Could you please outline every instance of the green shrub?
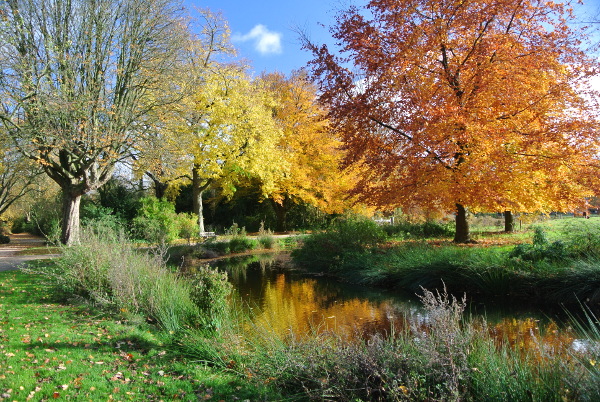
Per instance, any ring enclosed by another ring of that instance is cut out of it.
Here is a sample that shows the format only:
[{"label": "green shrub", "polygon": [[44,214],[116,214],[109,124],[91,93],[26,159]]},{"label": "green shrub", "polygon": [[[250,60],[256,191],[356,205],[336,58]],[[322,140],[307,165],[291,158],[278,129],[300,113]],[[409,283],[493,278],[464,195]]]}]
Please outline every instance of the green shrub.
[{"label": "green shrub", "polygon": [[46,237],[49,241],[54,241],[60,238],[61,206],[61,201],[62,197],[60,193],[56,196],[51,198],[45,198],[37,200],[31,207],[31,225],[33,230],[32,233]]},{"label": "green shrub", "polygon": [[257,248],[258,244],[256,240],[249,238],[245,236],[236,236],[229,241],[229,248],[231,253],[239,253],[243,252]]},{"label": "green shrub", "polygon": [[141,192],[130,184],[118,178],[113,177],[104,185],[98,190],[100,204],[102,207],[109,208],[117,216],[127,222],[131,222],[136,217],[139,206],[139,201]]},{"label": "green shrub", "polygon": [[229,241],[216,241],[213,239],[209,239],[209,240],[202,244],[202,249],[205,249],[213,251],[220,255],[230,254],[230,245]]},{"label": "green shrub", "polygon": [[292,254],[295,260],[304,266],[322,270],[342,268],[348,260],[358,258],[365,253],[369,253],[371,249],[385,240],[386,236],[381,227],[371,220],[366,218],[353,216],[335,220],[327,231],[314,234],[305,238],[302,247],[296,250]]},{"label": "green shrub", "polygon": [[392,225],[383,225],[382,228],[388,236],[396,237],[400,236],[401,237],[425,238],[432,237],[449,237],[454,235],[454,223],[442,223],[430,220],[420,223],[411,222],[406,220],[400,220]]},{"label": "green shrub", "polygon": [[154,244],[165,243],[169,243],[178,238],[179,230],[174,205],[166,200],[158,199],[152,196],[140,198],[140,207],[137,215],[133,220],[133,225],[132,229],[133,233],[136,238],[146,240]]},{"label": "green shrub", "polygon": [[10,237],[6,235],[2,234],[0,234],[0,244],[6,244],[10,243]]},{"label": "green shrub", "polygon": [[264,222],[261,222],[257,239],[260,246],[265,249],[270,249],[274,248],[277,243],[277,241],[273,235],[273,232],[269,229],[264,229]]},{"label": "green shrub", "polygon": [[198,218],[194,214],[188,213],[181,213],[177,215],[178,237],[188,240],[188,244],[191,243],[191,239],[197,237],[199,229],[198,224]]},{"label": "green shrub", "polygon": [[97,228],[102,227],[108,230],[117,231],[121,230],[127,226],[126,222],[118,216],[114,214],[112,209],[90,202],[81,206],[81,220],[82,226],[87,226]]},{"label": "green shrub", "polygon": [[574,253],[572,248],[567,245],[560,240],[550,243],[544,230],[540,227],[534,228],[533,244],[519,244],[513,248],[509,255],[510,258],[519,259],[525,261],[537,262],[545,260],[548,261],[561,261],[573,257]]},{"label": "green shrub", "polygon": [[11,228],[11,232],[14,233],[22,233],[26,232],[31,233],[35,233],[35,229],[33,224],[30,220],[28,221],[25,216],[21,216],[13,220]]},{"label": "green shrub", "polygon": [[196,305],[200,310],[205,320],[204,328],[219,329],[223,324],[223,319],[226,315],[228,311],[228,307],[227,300],[232,290],[232,286],[227,279],[227,273],[221,272],[208,266],[204,266],[196,269],[193,275],[188,279],[191,283],[191,289],[190,296]]}]

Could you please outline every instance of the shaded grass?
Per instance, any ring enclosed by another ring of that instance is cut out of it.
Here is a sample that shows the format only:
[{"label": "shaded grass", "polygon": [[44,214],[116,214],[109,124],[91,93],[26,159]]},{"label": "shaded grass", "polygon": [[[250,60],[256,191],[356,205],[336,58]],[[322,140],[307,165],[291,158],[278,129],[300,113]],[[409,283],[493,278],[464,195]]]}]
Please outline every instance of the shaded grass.
[{"label": "shaded grass", "polygon": [[220,399],[265,399],[265,390],[222,371],[212,369],[203,364],[183,358],[172,351],[168,337],[146,323],[109,315],[88,305],[70,305],[56,302],[51,288],[45,286],[40,276],[14,271],[0,273],[0,394],[2,399],[11,400],[48,400],[58,398],[85,400],[193,400],[213,398]]}]

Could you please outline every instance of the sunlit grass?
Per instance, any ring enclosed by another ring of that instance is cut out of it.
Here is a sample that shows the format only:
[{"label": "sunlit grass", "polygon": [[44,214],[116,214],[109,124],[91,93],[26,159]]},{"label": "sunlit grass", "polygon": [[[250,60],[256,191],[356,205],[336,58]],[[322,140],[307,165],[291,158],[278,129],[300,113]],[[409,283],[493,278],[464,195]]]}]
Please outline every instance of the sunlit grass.
[{"label": "sunlit grass", "polygon": [[39,276],[14,271],[0,273],[0,394],[3,400],[49,400],[56,399],[99,400],[195,400],[202,399],[264,399],[264,391],[229,374],[183,358],[172,352],[167,337],[142,321],[128,321],[123,318],[117,319],[91,307],[82,305],[69,305],[55,302],[52,293]]}]

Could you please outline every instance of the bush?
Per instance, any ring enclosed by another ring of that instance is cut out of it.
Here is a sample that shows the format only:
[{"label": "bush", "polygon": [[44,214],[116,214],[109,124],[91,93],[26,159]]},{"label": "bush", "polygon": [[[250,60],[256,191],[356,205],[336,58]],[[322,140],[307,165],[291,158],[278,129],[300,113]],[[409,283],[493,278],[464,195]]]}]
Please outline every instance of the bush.
[{"label": "bush", "polygon": [[256,240],[249,238],[245,236],[236,236],[229,241],[229,248],[231,253],[239,253],[243,252],[257,248],[258,244]]},{"label": "bush", "polygon": [[272,231],[264,228],[264,222],[261,222],[257,239],[258,243],[262,248],[266,249],[270,249],[274,248],[277,243],[277,241],[273,235]]},{"label": "bush", "polygon": [[60,237],[61,205],[61,194],[59,193],[56,197],[39,199],[31,206],[32,233],[43,236],[52,241],[59,239]]},{"label": "bush", "polygon": [[193,275],[189,279],[192,285],[190,295],[191,298],[201,311],[202,315],[205,319],[205,328],[217,330],[222,326],[224,316],[225,318],[228,310],[227,300],[233,286],[227,281],[227,273],[221,272],[208,266],[205,266],[195,270]]},{"label": "bush", "polygon": [[429,220],[422,223],[416,223],[405,220],[401,220],[391,225],[383,225],[382,227],[388,236],[394,236],[422,238],[433,237],[449,237],[454,235],[454,223],[442,223],[435,221]]},{"label": "bush", "polygon": [[23,232],[35,233],[35,229],[33,224],[31,221],[27,221],[26,217],[22,216],[17,218],[12,222],[11,231],[13,233],[25,233]]},{"label": "bush", "polygon": [[119,231],[127,226],[125,221],[114,213],[112,209],[90,202],[82,205],[81,212],[81,222],[83,226],[98,228],[102,227],[108,230]]},{"label": "bush", "polygon": [[154,244],[165,243],[169,243],[178,238],[179,230],[174,205],[166,200],[161,200],[152,196],[148,196],[140,199],[140,207],[137,215],[133,220],[133,233],[136,238],[146,240]]},{"label": "bush", "polygon": [[305,238],[302,247],[296,250],[292,254],[295,260],[304,266],[321,270],[340,269],[349,261],[356,258],[360,258],[361,254],[369,253],[371,249],[385,240],[386,236],[381,227],[371,220],[366,218],[352,216],[342,219],[335,220],[327,231],[314,234]]},{"label": "bush", "polygon": [[520,244],[514,247],[509,256],[511,258],[520,259],[524,261],[538,262],[543,260],[550,261],[561,261],[573,257],[573,249],[569,247],[559,240],[550,243],[544,230],[540,227],[534,228],[533,244]]},{"label": "bush", "polygon": [[6,235],[2,234],[0,234],[0,244],[6,244],[10,243],[10,237]]},{"label": "bush", "polygon": [[177,215],[178,237],[188,240],[188,244],[191,243],[191,239],[197,237],[199,229],[198,228],[198,218],[194,215],[190,213],[181,213]]}]

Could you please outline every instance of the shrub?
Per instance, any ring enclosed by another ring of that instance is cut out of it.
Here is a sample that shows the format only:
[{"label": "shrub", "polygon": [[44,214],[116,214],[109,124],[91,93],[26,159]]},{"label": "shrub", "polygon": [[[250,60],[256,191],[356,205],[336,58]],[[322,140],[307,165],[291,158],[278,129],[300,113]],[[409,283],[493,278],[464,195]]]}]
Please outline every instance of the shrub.
[{"label": "shrub", "polygon": [[6,235],[2,234],[0,234],[0,244],[6,244],[10,243],[10,237]]},{"label": "shrub", "polygon": [[238,253],[250,250],[257,248],[258,244],[256,240],[249,238],[245,236],[236,236],[229,241],[229,249],[231,253]]},{"label": "shrub", "polygon": [[44,236],[50,241],[54,241],[60,238],[61,205],[61,193],[56,196],[57,197],[38,199],[31,207],[31,215],[33,234]]},{"label": "shrub", "polygon": [[151,196],[140,199],[140,207],[137,215],[133,220],[133,233],[136,238],[146,240],[154,244],[163,243],[169,243],[178,238],[179,232],[177,224],[177,217],[173,203]]},{"label": "shrub", "polygon": [[348,261],[370,251],[375,246],[385,240],[386,236],[381,227],[371,220],[366,218],[352,216],[342,219],[335,220],[327,231],[314,234],[305,238],[302,247],[294,251],[292,255],[296,261],[307,267],[323,270],[332,269],[340,269]]},{"label": "shrub", "polygon": [[511,258],[516,258],[526,261],[537,262],[545,260],[548,261],[559,261],[564,260],[573,256],[573,250],[569,247],[559,240],[550,243],[544,230],[540,227],[534,228],[533,244],[520,244],[514,247],[509,256]]},{"label": "shrub", "polygon": [[191,283],[191,288],[190,297],[199,308],[205,321],[204,328],[218,329],[222,326],[224,317],[226,316],[228,309],[227,299],[232,289],[232,285],[228,282],[226,273],[219,271],[208,266],[204,266],[195,270],[193,275],[189,279]]},{"label": "shrub", "polygon": [[273,249],[277,242],[274,236],[273,237],[273,232],[269,229],[264,229],[264,222],[261,222],[257,239],[261,247],[267,249]]},{"label": "shrub", "polygon": [[454,235],[454,223],[441,223],[436,221],[430,220],[420,223],[411,222],[407,220],[401,220],[391,225],[383,225],[382,228],[388,236],[414,237],[418,238],[427,237],[448,237]]},{"label": "shrub", "polygon": [[181,213],[177,214],[177,218],[178,236],[185,239],[190,243],[192,238],[197,237],[198,231],[198,220],[196,216],[190,213]]},{"label": "shrub", "polygon": [[116,215],[114,213],[112,209],[90,202],[82,205],[81,212],[81,220],[82,226],[86,226],[93,227],[97,229],[100,227],[107,229],[107,230],[118,231],[127,226],[126,223],[123,219]]}]

